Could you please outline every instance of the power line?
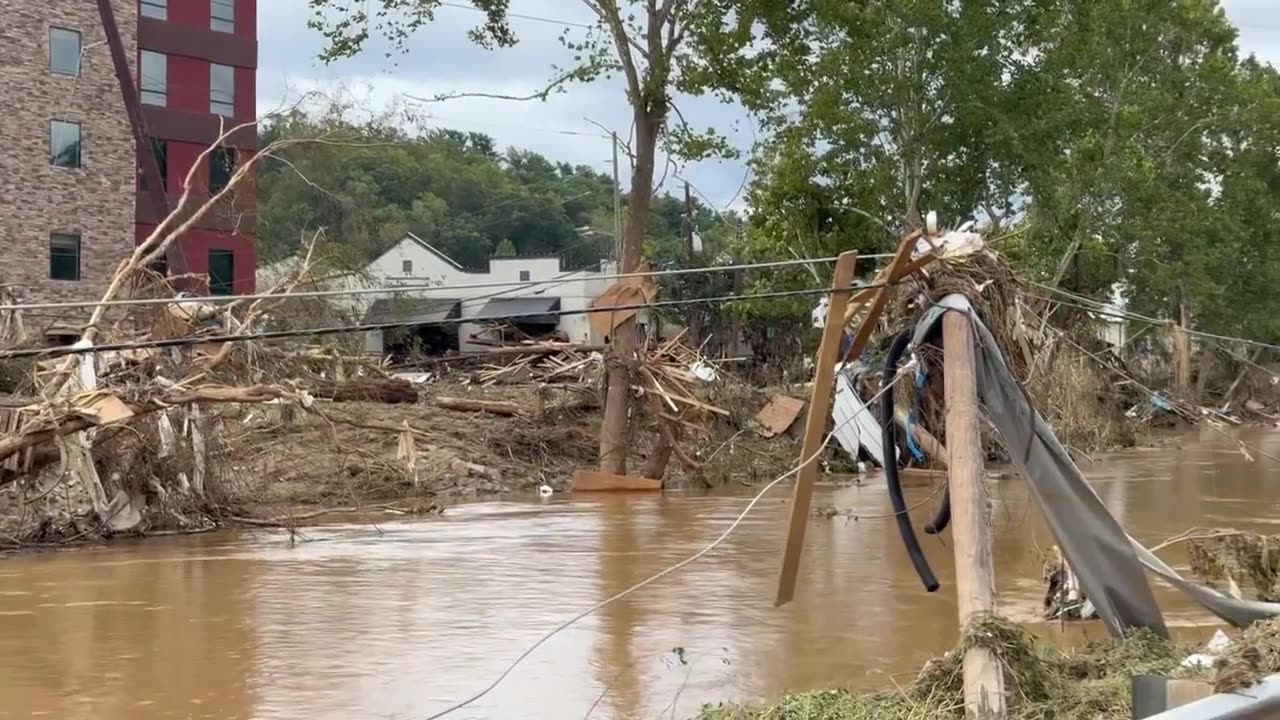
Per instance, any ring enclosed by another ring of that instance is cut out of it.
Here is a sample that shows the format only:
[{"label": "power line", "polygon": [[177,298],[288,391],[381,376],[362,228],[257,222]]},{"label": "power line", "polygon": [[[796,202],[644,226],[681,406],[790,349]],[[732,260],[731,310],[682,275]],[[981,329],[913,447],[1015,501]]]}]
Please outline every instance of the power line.
[{"label": "power line", "polygon": [[[1134,320],[1156,324],[1168,324],[1171,320],[1164,320],[1117,308],[1095,299],[1036,282],[1031,282],[1031,284],[1056,294],[1064,296],[1089,305],[1074,304],[1059,297],[1032,296],[1042,299],[1086,310],[1096,314],[1114,318]],[[1269,349],[1280,350],[1280,345],[1251,339],[1224,335],[1186,328],[1181,329],[1189,335],[1220,341],[1237,342]]]},{"label": "power line", "polygon": [[[146,340],[103,344],[89,347],[68,347],[34,348],[0,352],[0,360],[30,357],[57,357],[126,350],[180,347],[194,345],[321,336],[414,327],[442,327],[467,323],[507,321],[553,316],[560,317],[711,303],[741,300],[766,299],[822,295],[833,292],[830,288],[823,288],[746,294],[734,294],[711,297],[663,301],[614,306],[607,308],[595,308],[447,319],[427,322],[405,321],[382,323],[366,323],[295,330],[264,331],[234,334],[195,336],[157,340]],[[897,281],[890,283],[872,283],[852,288],[858,290],[896,285],[904,281]]]},{"label": "power line", "polygon": [[[571,271],[556,278],[534,281],[500,281],[454,285],[407,285],[335,290],[307,291],[287,293],[264,293],[176,298],[139,298],[104,301],[74,301],[51,303],[0,305],[0,311],[163,305],[187,302],[201,302],[217,304],[247,300],[284,299],[330,297],[349,297],[380,294],[401,294],[411,292],[439,292],[504,287],[518,289],[565,283],[666,276],[791,266],[835,262],[835,257],[813,259],[801,259],[653,271],[581,277],[567,277],[584,271]],[[893,256],[889,254],[860,255],[858,259],[883,259]],[[464,302],[480,298],[466,298]]]},{"label": "power line", "polygon": [[[578,22],[510,12],[505,12],[506,17],[536,22],[589,29],[596,29],[597,26]],[[484,13],[484,11],[473,6],[455,2],[443,1],[439,5],[456,9],[461,9],[480,13]]]}]

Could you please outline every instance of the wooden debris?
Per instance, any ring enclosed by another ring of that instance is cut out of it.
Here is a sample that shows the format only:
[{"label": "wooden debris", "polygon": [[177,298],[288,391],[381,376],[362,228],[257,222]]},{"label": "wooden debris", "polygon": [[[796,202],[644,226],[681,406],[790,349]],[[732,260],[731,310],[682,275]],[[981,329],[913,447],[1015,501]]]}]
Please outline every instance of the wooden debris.
[{"label": "wooden debris", "polygon": [[523,410],[517,403],[501,401],[489,401],[447,397],[436,397],[434,401],[435,405],[444,409],[472,412],[480,412],[508,416],[514,416],[523,414]]},{"label": "wooden debris", "polygon": [[775,437],[784,433],[793,425],[804,407],[804,400],[780,394],[773,396],[761,411],[754,417],[759,426],[757,431],[762,437],[769,438]]},{"label": "wooden debris", "polygon": [[[657,289],[651,277],[629,277],[615,282],[590,304],[593,311],[588,314],[589,321],[595,331],[601,335],[611,335],[614,329],[637,315],[638,311],[634,306],[652,302],[657,293]],[[642,273],[650,270],[648,264],[641,264],[636,271]]]},{"label": "wooden debris", "polygon": [[385,378],[369,377],[344,381],[318,380],[309,387],[309,392],[316,398],[340,402],[371,401],[392,404],[412,404],[418,402],[418,392],[412,383],[407,380],[396,378]]}]

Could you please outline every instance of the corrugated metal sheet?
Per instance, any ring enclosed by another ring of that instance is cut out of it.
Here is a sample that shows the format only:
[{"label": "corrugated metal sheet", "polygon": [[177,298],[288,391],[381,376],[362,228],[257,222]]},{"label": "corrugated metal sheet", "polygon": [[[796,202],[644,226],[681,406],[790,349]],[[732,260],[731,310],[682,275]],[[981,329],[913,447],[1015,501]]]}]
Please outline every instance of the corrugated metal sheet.
[{"label": "corrugated metal sheet", "polygon": [[882,433],[874,408],[868,408],[859,396],[845,373],[838,373],[832,415],[836,423],[835,437],[844,450],[856,461],[860,444],[867,452],[879,465],[884,466]]},{"label": "corrugated metal sheet", "polygon": [[512,318],[512,322],[539,324],[557,324],[559,320],[560,297],[522,297],[520,298],[495,298],[488,301],[475,316],[468,314],[467,319],[474,322]]},{"label": "corrugated metal sheet", "polygon": [[394,323],[417,324],[427,324],[460,317],[460,300],[443,298],[385,298],[376,300],[367,312],[364,320],[365,324],[387,324]]}]

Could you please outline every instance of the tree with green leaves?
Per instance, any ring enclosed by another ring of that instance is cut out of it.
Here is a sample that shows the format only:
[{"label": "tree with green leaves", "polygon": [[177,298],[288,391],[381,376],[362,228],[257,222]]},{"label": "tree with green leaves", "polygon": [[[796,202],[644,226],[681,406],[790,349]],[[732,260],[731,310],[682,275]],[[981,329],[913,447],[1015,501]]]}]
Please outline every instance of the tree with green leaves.
[{"label": "tree with green leaves", "polygon": [[[569,84],[621,75],[632,114],[633,135],[629,147],[632,169],[625,234],[620,261],[622,272],[634,272],[642,261],[649,220],[659,145],[665,141],[670,151],[691,159],[729,152],[729,145],[715,132],[697,133],[686,124],[673,100],[678,92],[700,93],[712,87],[727,95],[735,90],[715,83],[715,69],[706,61],[729,48],[751,45],[753,37],[752,13],[737,12],[740,5],[778,6],[765,0],[738,3],[727,0],[581,0],[594,16],[595,24],[581,32],[567,27],[561,40],[573,54],[574,66],[558,72],[546,87],[525,97],[506,97],[513,100],[544,99]],[[378,34],[401,50],[411,35],[431,22],[442,0],[375,0],[357,5],[336,0],[310,0],[315,12],[311,23],[329,42],[322,56],[326,61],[361,53],[372,34]],[[626,466],[630,365],[635,362],[637,339],[633,319],[614,329],[600,456],[602,470],[625,474]],[[471,0],[471,5],[485,14],[485,20],[470,32],[471,39],[484,48],[511,47],[518,41],[508,23],[509,0]],[[468,95],[456,92],[436,100]]]}]

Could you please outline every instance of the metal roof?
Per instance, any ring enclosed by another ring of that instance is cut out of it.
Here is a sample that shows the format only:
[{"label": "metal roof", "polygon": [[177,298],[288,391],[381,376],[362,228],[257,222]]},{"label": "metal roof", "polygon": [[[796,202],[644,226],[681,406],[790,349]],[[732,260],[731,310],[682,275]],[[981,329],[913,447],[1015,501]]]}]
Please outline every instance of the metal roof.
[{"label": "metal roof", "polygon": [[460,317],[460,306],[461,300],[445,298],[383,298],[375,301],[365,316],[364,322],[370,324],[404,323],[409,324],[427,324]]},{"label": "metal roof", "polygon": [[473,316],[466,317],[470,321],[503,320],[511,318],[511,322],[539,324],[557,324],[559,319],[560,297],[538,297],[495,298],[490,300]]}]

